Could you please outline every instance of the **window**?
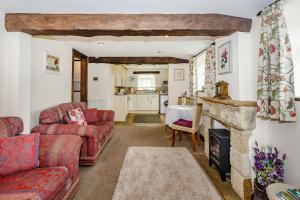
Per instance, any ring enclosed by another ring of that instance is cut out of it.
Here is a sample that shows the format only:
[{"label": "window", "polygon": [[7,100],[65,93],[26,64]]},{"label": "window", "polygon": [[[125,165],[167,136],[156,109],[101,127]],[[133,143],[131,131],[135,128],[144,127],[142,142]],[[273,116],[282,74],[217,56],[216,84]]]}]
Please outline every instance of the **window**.
[{"label": "window", "polygon": [[155,90],[155,75],[151,74],[142,74],[144,75],[139,75],[137,76],[138,90]]},{"label": "window", "polygon": [[197,91],[203,91],[203,89],[205,82],[205,67],[206,63],[205,65],[206,57],[206,51],[204,51],[196,57],[196,62],[197,78]]}]

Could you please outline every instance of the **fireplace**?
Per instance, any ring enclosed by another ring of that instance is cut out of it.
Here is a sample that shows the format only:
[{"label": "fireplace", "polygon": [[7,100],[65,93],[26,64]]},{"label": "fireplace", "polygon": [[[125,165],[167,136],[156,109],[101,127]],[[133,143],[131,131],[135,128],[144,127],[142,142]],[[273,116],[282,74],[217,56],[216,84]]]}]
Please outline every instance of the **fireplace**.
[{"label": "fireplace", "polygon": [[230,131],[226,129],[209,129],[209,165],[212,166],[212,164],[215,164],[219,171],[222,181],[226,181],[226,175],[231,173],[230,172]]},{"label": "fireplace", "polygon": [[211,154],[209,149],[210,141],[210,135],[209,130],[213,128],[214,121],[218,122],[230,132],[230,169],[230,178],[232,187],[243,200],[250,200],[252,191],[251,172],[251,166],[249,156],[249,140],[256,125],[256,102],[231,100],[221,100],[208,97],[202,97],[198,101],[199,103],[203,103],[204,134],[205,141],[204,144],[204,152],[209,160]]}]

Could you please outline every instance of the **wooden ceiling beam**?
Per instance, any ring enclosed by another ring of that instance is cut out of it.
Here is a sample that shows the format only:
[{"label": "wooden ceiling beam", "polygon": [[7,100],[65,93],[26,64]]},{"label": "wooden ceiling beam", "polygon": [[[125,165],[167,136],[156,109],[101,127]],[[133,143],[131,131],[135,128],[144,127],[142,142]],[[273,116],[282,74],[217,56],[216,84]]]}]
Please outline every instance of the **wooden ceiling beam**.
[{"label": "wooden ceiling beam", "polygon": [[89,63],[100,63],[119,64],[174,64],[185,63],[189,63],[189,60],[179,58],[169,57],[99,57],[97,58],[93,57],[89,57]]},{"label": "wooden ceiling beam", "polygon": [[252,20],[249,19],[217,14],[51,14],[17,13],[7,13],[5,19],[5,25],[8,32],[24,32],[33,35],[70,35],[90,37],[99,35],[122,36],[162,36],[166,35],[173,36],[225,36],[237,31],[244,32],[249,32],[251,28]]}]

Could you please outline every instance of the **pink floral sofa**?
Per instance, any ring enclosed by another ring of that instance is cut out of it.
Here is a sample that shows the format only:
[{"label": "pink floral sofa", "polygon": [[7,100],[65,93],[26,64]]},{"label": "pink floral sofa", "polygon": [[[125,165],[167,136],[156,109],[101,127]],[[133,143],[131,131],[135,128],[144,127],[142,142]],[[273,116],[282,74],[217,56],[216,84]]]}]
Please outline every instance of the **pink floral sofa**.
[{"label": "pink floral sofa", "polygon": [[[36,200],[63,200],[71,199],[77,190],[79,181],[79,154],[82,143],[82,139],[77,136],[57,136],[51,135],[47,136],[36,134],[38,142],[36,154],[37,153],[39,166],[28,170],[19,171],[5,176],[0,176],[0,200],[23,200],[27,199]],[[21,119],[17,117],[7,117],[3,118],[0,118],[0,134],[1,144],[4,145],[2,141],[8,141],[4,138],[10,138],[10,140],[6,145],[6,149],[15,149],[16,154],[21,154],[24,149],[18,149],[14,142],[10,142],[11,141],[18,140],[24,136],[22,136],[12,137],[20,134],[23,130],[23,124]],[[9,168],[2,168],[8,164],[8,162],[1,159],[6,159],[2,152],[6,153],[3,147],[0,153],[0,167],[1,174],[5,171],[9,170]],[[21,157],[13,163],[14,165],[27,162],[26,158]],[[31,144],[25,142],[25,148]],[[32,136],[29,135],[23,137]],[[10,157],[14,157],[12,154]]]},{"label": "pink floral sofa", "polygon": [[44,110],[40,113],[39,122],[40,124],[32,129],[32,132],[38,132],[42,134],[53,135],[77,135],[82,137],[83,141],[80,157],[80,165],[94,165],[97,158],[104,147],[112,137],[112,131],[114,124],[114,111],[106,110],[98,110],[98,117],[99,121],[85,125],[77,125],[69,124],[64,120],[64,116],[68,111],[76,108],[80,108],[83,110],[87,109],[86,103],[64,103],[54,107]]}]

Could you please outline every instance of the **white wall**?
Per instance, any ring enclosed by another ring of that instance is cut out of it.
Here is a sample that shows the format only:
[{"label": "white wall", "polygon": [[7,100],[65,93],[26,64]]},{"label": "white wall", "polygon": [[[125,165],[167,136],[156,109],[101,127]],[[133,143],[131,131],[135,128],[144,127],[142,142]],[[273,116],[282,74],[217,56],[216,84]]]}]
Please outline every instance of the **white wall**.
[{"label": "white wall", "polygon": [[[112,66],[109,64],[102,63],[96,64],[93,63],[88,65],[88,101],[89,107],[94,107],[100,109],[112,109],[113,107],[113,99],[112,97],[114,93],[112,74]],[[98,81],[94,81],[92,77],[98,77]]]},{"label": "white wall", "polygon": [[0,72],[1,70],[0,79],[1,88],[0,91],[0,116],[18,116],[22,118],[24,123],[24,133],[29,131],[30,117],[30,89],[31,47],[31,36],[23,33],[7,33],[4,26],[4,22],[5,14],[0,12],[0,53],[1,57],[0,62]]},{"label": "white wall", "polygon": [[[229,40],[233,41],[233,54],[233,62],[234,64],[233,73],[224,75],[217,75],[217,80],[224,80],[229,82],[230,94],[234,99],[243,100],[256,100],[257,77],[258,63],[258,55],[261,19],[257,18],[253,20],[253,25],[250,33],[236,33],[227,38],[222,38],[217,40],[217,45]],[[272,145],[277,147],[281,151],[287,153],[287,160],[285,169],[286,178],[286,182],[293,184],[300,185],[300,175],[299,171],[300,161],[299,157],[300,153],[300,148],[298,148],[300,140],[300,102],[296,102],[296,108],[299,116],[297,122],[298,123],[280,123],[276,121],[264,120],[257,118],[257,124],[250,141],[250,146],[253,146],[254,140],[257,140],[260,145]],[[300,97],[300,42],[299,38],[300,32],[300,28],[299,24],[300,18],[300,0],[287,0],[284,11],[286,18],[289,33],[292,46],[293,57],[295,70],[296,90]]]},{"label": "white wall", "polygon": [[[169,101],[169,105],[176,105],[178,101],[178,97],[180,96],[186,91],[189,96],[189,64],[169,64],[169,74],[168,87]],[[185,77],[184,81],[174,81],[174,69],[184,69]]]},{"label": "white wall", "polygon": [[[38,124],[38,120],[40,111],[46,108],[62,103],[71,101],[72,65],[72,48],[66,45],[62,42],[51,40],[42,39],[36,38],[32,38],[32,45],[31,56],[32,60],[31,77],[31,127]],[[47,73],[45,72],[46,52],[48,52],[60,57],[61,71],[59,74]]]}]

